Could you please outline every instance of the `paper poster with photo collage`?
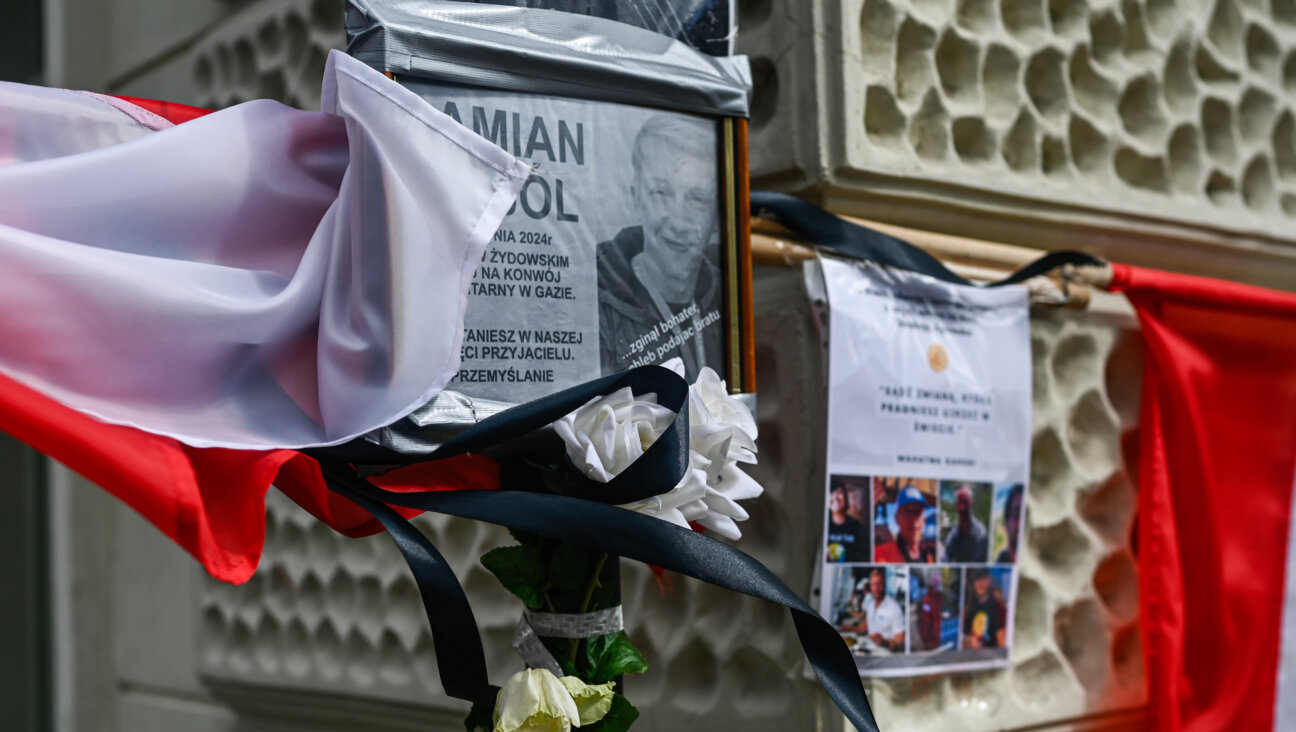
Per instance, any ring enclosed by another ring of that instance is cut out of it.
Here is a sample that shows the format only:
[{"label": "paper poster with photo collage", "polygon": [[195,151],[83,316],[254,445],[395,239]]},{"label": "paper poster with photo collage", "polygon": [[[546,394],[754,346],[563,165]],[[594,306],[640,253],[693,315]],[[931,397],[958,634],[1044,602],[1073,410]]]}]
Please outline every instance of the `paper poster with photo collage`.
[{"label": "paper poster with photo collage", "polygon": [[1011,654],[1018,559],[1029,473],[1031,384],[1028,296],[1024,287],[983,288],[951,284],[869,263],[824,259],[822,265],[830,307],[827,475],[818,608],[850,645],[862,676],[900,676],[1006,666]]}]

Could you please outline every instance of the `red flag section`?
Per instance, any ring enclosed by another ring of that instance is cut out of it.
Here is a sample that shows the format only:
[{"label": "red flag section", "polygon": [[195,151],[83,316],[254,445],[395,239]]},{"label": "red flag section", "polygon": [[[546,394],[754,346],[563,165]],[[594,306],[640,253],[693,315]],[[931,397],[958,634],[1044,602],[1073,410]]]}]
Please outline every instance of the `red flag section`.
[{"label": "red flag section", "polygon": [[1275,711],[1282,695],[1296,695],[1296,689],[1278,682],[1293,486],[1296,469],[1296,295],[1236,284],[1114,264],[1112,290],[1125,293],[1138,313],[1146,348],[1140,435],[1139,510],[1140,599],[1153,728],[1160,730],[1277,730]]},{"label": "red flag section", "polygon": [[[70,467],[132,507],[201,562],[213,577],[235,583],[245,582],[254,573],[264,544],[266,491],[272,483],[308,511],[343,534],[355,537],[382,531],[382,526],[361,508],[328,490],[315,460],[293,450],[249,451],[215,448],[195,448],[166,437],[123,426],[107,424],[65,406],[6,377],[0,375],[0,429]],[[488,489],[498,488],[498,465],[488,458],[470,455],[402,468],[375,479],[375,483],[394,491]],[[420,511],[397,508],[406,518]]]},{"label": "red flag section", "polygon": [[116,95],[112,95],[118,99],[125,101],[159,116],[174,124],[179,124],[210,114],[213,110],[171,102]]},{"label": "red flag section", "polygon": [[[382,531],[382,526],[360,507],[328,490],[316,461],[295,450],[258,451],[192,447],[170,438],[128,427],[103,423],[0,374],[0,430],[11,434],[75,470],[128,504],[199,560],[213,577],[236,583],[247,581],[256,569],[264,543],[265,493],[272,483],[304,508],[339,532],[354,538]],[[374,479],[377,484],[394,491],[498,488],[498,466],[486,457],[466,456],[400,469]],[[205,115],[210,111],[169,102],[117,97],[177,124]],[[420,512],[398,507],[397,511],[408,518]]]}]

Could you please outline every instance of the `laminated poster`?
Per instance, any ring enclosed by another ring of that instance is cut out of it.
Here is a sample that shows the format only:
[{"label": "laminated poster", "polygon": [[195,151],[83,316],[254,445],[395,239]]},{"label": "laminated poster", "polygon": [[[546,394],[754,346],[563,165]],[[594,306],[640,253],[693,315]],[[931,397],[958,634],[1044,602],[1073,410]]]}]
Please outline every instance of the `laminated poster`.
[{"label": "laminated poster", "polygon": [[716,119],[628,105],[476,89],[403,79],[406,86],[470,129],[533,164],[533,171],[487,249],[469,290],[460,369],[447,388],[475,397],[521,403],[602,375],[681,357],[690,382],[705,365],[724,373],[720,229],[719,124]]},{"label": "laminated poster", "polygon": [[1010,658],[1030,450],[1031,370],[1027,290],[1023,287],[982,288],[944,283],[922,275],[866,263],[824,259],[822,265],[830,307],[827,475],[819,596],[819,612],[838,628],[853,653],[862,676],[899,676],[1006,666]]},{"label": "laminated poster", "polygon": [[674,38],[710,55],[716,56],[731,55],[735,32],[736,0],[465,0],[477,3],[556,10],[618,21]]}]

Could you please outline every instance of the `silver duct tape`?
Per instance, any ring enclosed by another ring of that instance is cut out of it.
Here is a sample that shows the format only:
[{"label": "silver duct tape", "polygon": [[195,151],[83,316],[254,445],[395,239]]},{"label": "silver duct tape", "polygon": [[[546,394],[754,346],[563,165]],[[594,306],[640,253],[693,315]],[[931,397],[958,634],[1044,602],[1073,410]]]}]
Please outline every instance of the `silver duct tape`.
[{"label": "silver duct tape", "polygon": [[404,454],[422,454],[431,452],[463,430],[473,426],[482,420],[514,405],[508,403],[471,397],[455,391],[445,390],[437,394],[427,403],[405,417],[385,427],[372,431],[364,436],[365,440]]},{"label": "silver duct tape", "polygon": [[549,651],[543,644],[528,621],[526,615],[522,616],[513,636],[512,643],[515,650],[523,660],[528,668],[541,668],[549,671],[560,678],[564,674],[560,666]]},{"label": "silver duct tape", "polygon": [[612,634],[621,631],[624,627],[621,605],[591,613],[579,614],[549,613],[525,611],[523,618],[537,634],[542,636],[572,639],[582,639]]},{"label": "silver duct tape", "polygon": [[716,116],[747,117],[752,83],[748,59],[742,56],[712,57],[657,33],[606,19],[556,11],[438,0],[346,0],[347,53],[381,71],[418,76],[443,82],[508,91],[622,103]]}]

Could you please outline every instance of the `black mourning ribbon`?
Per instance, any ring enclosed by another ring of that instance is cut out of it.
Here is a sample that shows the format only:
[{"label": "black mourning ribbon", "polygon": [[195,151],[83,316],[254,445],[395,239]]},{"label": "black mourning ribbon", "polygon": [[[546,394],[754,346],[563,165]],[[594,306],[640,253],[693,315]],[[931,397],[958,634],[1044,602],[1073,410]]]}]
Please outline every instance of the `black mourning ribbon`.
[{"label": "black mourning ribbon", "polygon": [[[767,214],[808,242],[832,253],[920,273],[945,282],[966,285],[975,284],[946,268],[940,261],[920,248],[892,236],[854,224],[803,200],[784,194],[767,191],[751,191],[752,216]],[[1057,251],[1046,254],[1005,278],[985,285],[991,287],[1016,284],[1066,265],[1083,266],[1103,266],[1105,261],[1086,253],[1075,251]]]},{"label": "black mourning ribbon", "polygon": [[[852,657],[837,631],[760,562],[735,548],[674,524],[614,506],[668,491],[679,483],[688,468],[688,384],[672,371],[656,366],[646,366],[588,382],[499,413],[468,429],[429,455],[412,457],[361,442],[307,451],[318,460],[329,487],[373,514],[391,534],[414,575],[431,627],[441,680],[447,694],[492,708],[496,689],[489,683],[479,631],[464,592],[445,560],[422,534],[389,506],[400,506],[468,518],[540,534],[587,548],[644,562],[788,607],[804,650],[825,689],[860,732],[874,732],[878,729]],[[677,413],[672,425],[646,452],[610,483],[581,487],[581,497],[512,490],[400,493],[382,490],[359,475],[353,464],[393,464],[446,458],[512,440],[552,422],[598,396],[610,393],[627,385],[638,395],[655,391],[659,402]]]},{"label": "black mourning ribbon", "polygon": [[628,386],[636,396],[655,392],[658,403],[676,414],[675,419],[641,457],[607,483],[592,480],[573,468],[575,484],[571,489],[574,495],[613,504],[631,503],[667,491],[679,482],[689,463],[688,384],[671,370],[658,366],[648,365],[596,379],[498,413],[463,431],[430,453],[402,453],[361,438],[338,446],[306,450],[313,456],[344,461],[360,465],[400,466],[476,452],[517,439],[551,424],[594,398]]}]

